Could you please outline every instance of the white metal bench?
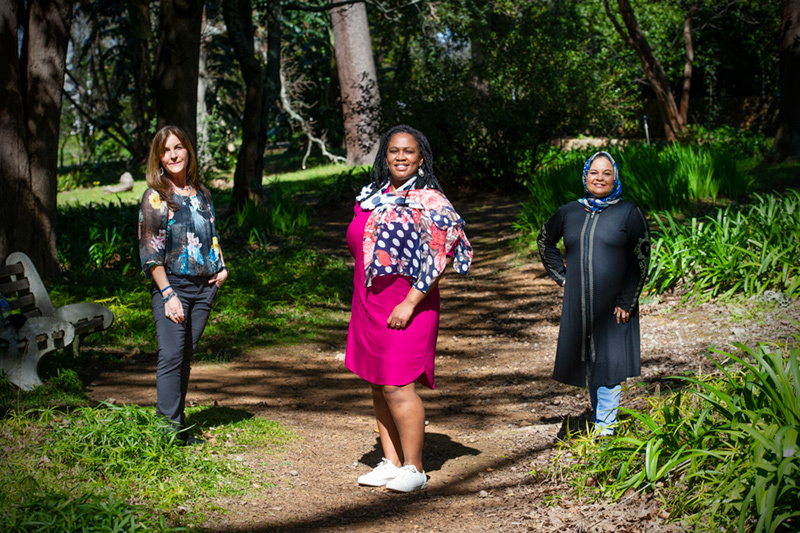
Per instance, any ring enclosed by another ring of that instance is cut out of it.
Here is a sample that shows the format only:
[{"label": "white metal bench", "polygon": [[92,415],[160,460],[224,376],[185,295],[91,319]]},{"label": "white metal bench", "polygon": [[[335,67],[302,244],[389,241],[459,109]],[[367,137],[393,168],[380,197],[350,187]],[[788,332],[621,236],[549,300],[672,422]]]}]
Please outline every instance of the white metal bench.
[{"label": "white metal bench", "polygon": [[0,372],[5,373],[9,381],[27,391],[42,384],[38,374],[38,363],[44,355],[56,349],[71,347],[75,355],[79,353],[80,339],[93,332],[105,330],[113,324],[114,316],[110,309],[98,304],[90,303],[70,304],[57,309],[53,306],[48,293],[31,260],[24,253],[16,252],[8,256],[5,266],[0,266],[0,292],[8,300],[11,311],[25,316],[27,321],[18,329],[11,326],[0,329]]}]

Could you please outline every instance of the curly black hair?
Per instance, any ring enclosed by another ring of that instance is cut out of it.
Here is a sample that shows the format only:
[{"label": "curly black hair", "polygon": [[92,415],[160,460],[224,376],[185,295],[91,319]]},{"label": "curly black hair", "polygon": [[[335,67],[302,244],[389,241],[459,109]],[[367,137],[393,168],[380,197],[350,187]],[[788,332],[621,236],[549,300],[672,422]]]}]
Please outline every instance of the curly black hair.
[{"label": "curly black hair", "polygon": [[433,168],[433,157],[429,142],[421,132],[410,126],[403,124],[390,128],[381,139],[372,170],[372,183],[376,192],[390,180],[390,175],[386,160],[388,144],[392,136],[398,133],[410,134],[417,142],[423,161],[420,167],[424,175],[418,177],[414,188],[431,188],[445,193],[435,176]]}]

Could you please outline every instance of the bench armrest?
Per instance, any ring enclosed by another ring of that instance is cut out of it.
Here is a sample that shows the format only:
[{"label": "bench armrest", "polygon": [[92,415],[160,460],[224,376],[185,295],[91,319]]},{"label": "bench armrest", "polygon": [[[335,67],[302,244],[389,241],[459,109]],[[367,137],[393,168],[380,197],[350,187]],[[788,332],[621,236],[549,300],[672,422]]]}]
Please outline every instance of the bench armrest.
[{"label": "bench armrest", "polygon": [[114,320],[114,316],[111,310],[99,304],[89,303],[76,303],[63,306],[59,308],[55,311],[55,317],[76,324],[83,321],[90,321],[98,317],[102,317],[103,326],[102,329],[104,330],[110,327]]}]

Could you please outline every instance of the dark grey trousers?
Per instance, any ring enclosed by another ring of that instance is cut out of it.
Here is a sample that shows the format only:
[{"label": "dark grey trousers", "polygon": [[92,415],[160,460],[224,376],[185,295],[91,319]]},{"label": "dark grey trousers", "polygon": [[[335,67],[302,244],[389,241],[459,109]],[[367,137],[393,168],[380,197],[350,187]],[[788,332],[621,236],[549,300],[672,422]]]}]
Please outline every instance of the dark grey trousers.
[{"label": "dark grey trousers", "polygon": [[157,384],[157,412],[168,420],[176,431],[183,429],[185,416],[184,411],[192,359],[202,333],[206,325],[217,291],[216,284],[208,285],[208,278],[190,277],[168,275],[169,282],[182,304],[185,318],[183,323],[177,324],[167,318],[164,313],[163,299],[156,285],[151,288],[153,311],[157,334],[159,351],[156,380]]}]

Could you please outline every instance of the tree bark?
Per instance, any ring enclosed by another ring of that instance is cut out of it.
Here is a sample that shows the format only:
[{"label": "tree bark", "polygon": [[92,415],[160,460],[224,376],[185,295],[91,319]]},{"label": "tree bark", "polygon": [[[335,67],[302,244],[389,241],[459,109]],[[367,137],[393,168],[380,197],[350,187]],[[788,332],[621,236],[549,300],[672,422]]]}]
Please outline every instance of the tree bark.
[{"label": "tree bark", "polygon": [[[0,260],[4,261],[8,254],[14,251],[22,251],[30,257],[43,277],[51,279],[59,274],[56,241],[58,140],[60,125],[61,97],[66,67],[66,57],[73,2],[69,0],[31,0],[27,13],[17,13],[17,2],[0,2],[0,46],[6,52],[0,55],[0,139],[0,181],[3,191],[0,202]],[[23,40],[20,48],[17,32],[21,25]]]},{"label": "tree bark", "polygon": [[132,54],[134,72],[131,80],[134,86],[131,98],[131,105],[135,129],[133,135],[131,152],[134,160],[142,164],[146,162],[152,137],[150,130],[150,120],[152,116],[152,99],[149,88],[152,77],[150,44],[152,37],[149,4],[149,0],[129,0],[128,5],[132,37],[129,47]]},{"label": "tree bark", "polygon": [[692,35],[692,22],[695,15],[700,6],[700,0],[691,6],[684,20],[683,34],[686,57],[684,65],[681,97],[679,107],[678,119],[681,125],[685,128],[688,123],[688,115],[694,57],[695,57]]},{"label": "tree bark", "polygon": [[355,3],[337,7],[331,10],[334,44],[343,110],[348,165],[371,164],[374,160],[379,138],[379,122],[378,118],[380,99],[365,3]]},{"label": "tree bark", "polygon": [[203,18],[204,22],[201,31],[201,39],[199,52],[198,73],[197,98],[197,144],[196,149],[198,160],[198,168],[202,171],[209,169],[213,162],[209,147],[208,124],[209,119],[208,110],[206,102],[206,96],[209,85],[209,74],[207,66],[208,58],[208,50],[211,44],[214,33],[204,14]]},{"label": "tree bark", "polygon": [[265,151],[267,142],[267,135],[269,128],[270,110],[279,106],[281,82],[280,76],[281,66],[281,57],[282,35],[281,29],[282,9],[281,0],[270,0],[267,9],[267,31],[265,81],[262,102],[260,128],[258,140],[258,153],[262,155],[257,162],[256,172],[259,177],[263,175],[264,164],[263,155]]},{"label": "tree bark", "polygon": [[30,173],[23,99],[20,87],[22,81],[18,54],[9,52],[18,48],[17,35],[17,2],[0,2],[0,49],[7,51],[0,55],[0,139],[0,181],[2,185],[3,193],[0,197],[0,262],[4,263],[6,257],[17,249],[22,242],[29,241],[33,234],[33,225],[23,222],[36,219],[30,183]]},{"label": "tree bark", "polygon": [[792,159],[796,160],[800,159],[800,0],[784,0],[779,52],[780,70],[780,86],[778,128],[771,151],[766,159],[770,163],[776,163]]},{"label": "tree bark", "polygon": [[190,138],[194,146],[197,146],[196,139],[197,82],[199,73],[200,40],[204,0],[160,0],[159,44],[155,80],[155,87],[158,123],[159,128],[169,124],[181,127]]},{"label": "tree bark", "polygon": [[255,52],[254,45],[254,31],[252,18],[253,12],[250,0],[224,0],[222,6],[229,39],[240,66],[245,85],[245,102],[242,123],[242,141],[236,165],[232,198],[232,208],[239,206],[249,199],[262,204],[262,188],[263,150],[259,151],[259,134],[263,101],[264,84],[262,64]]},{"label": "tree bark", "polygon": [[[625,29],[619,25],[608,4],[608,0],[604,0],[605,9],[609,18],[617,31],[621,36],[633,49],[639,58],[648,81],[655,93],[664,125],[665,138],[669,142],[673,142],[686,133],[685,118],[681,121],[681,113],[672,93],[669,80],[663,68],[653,52],[640,27],[634,12],[628,0],[617,0],[618,5]],[[688,115],[688,88],[690,88],[691,62],[687,57],[689,80],[684,76],[684,83],[686,103],[686,112]],[[691,8],[690,13],[696,11],[699,1]],[[690,31],[691,20],[689,18],[688,25]]]}]

